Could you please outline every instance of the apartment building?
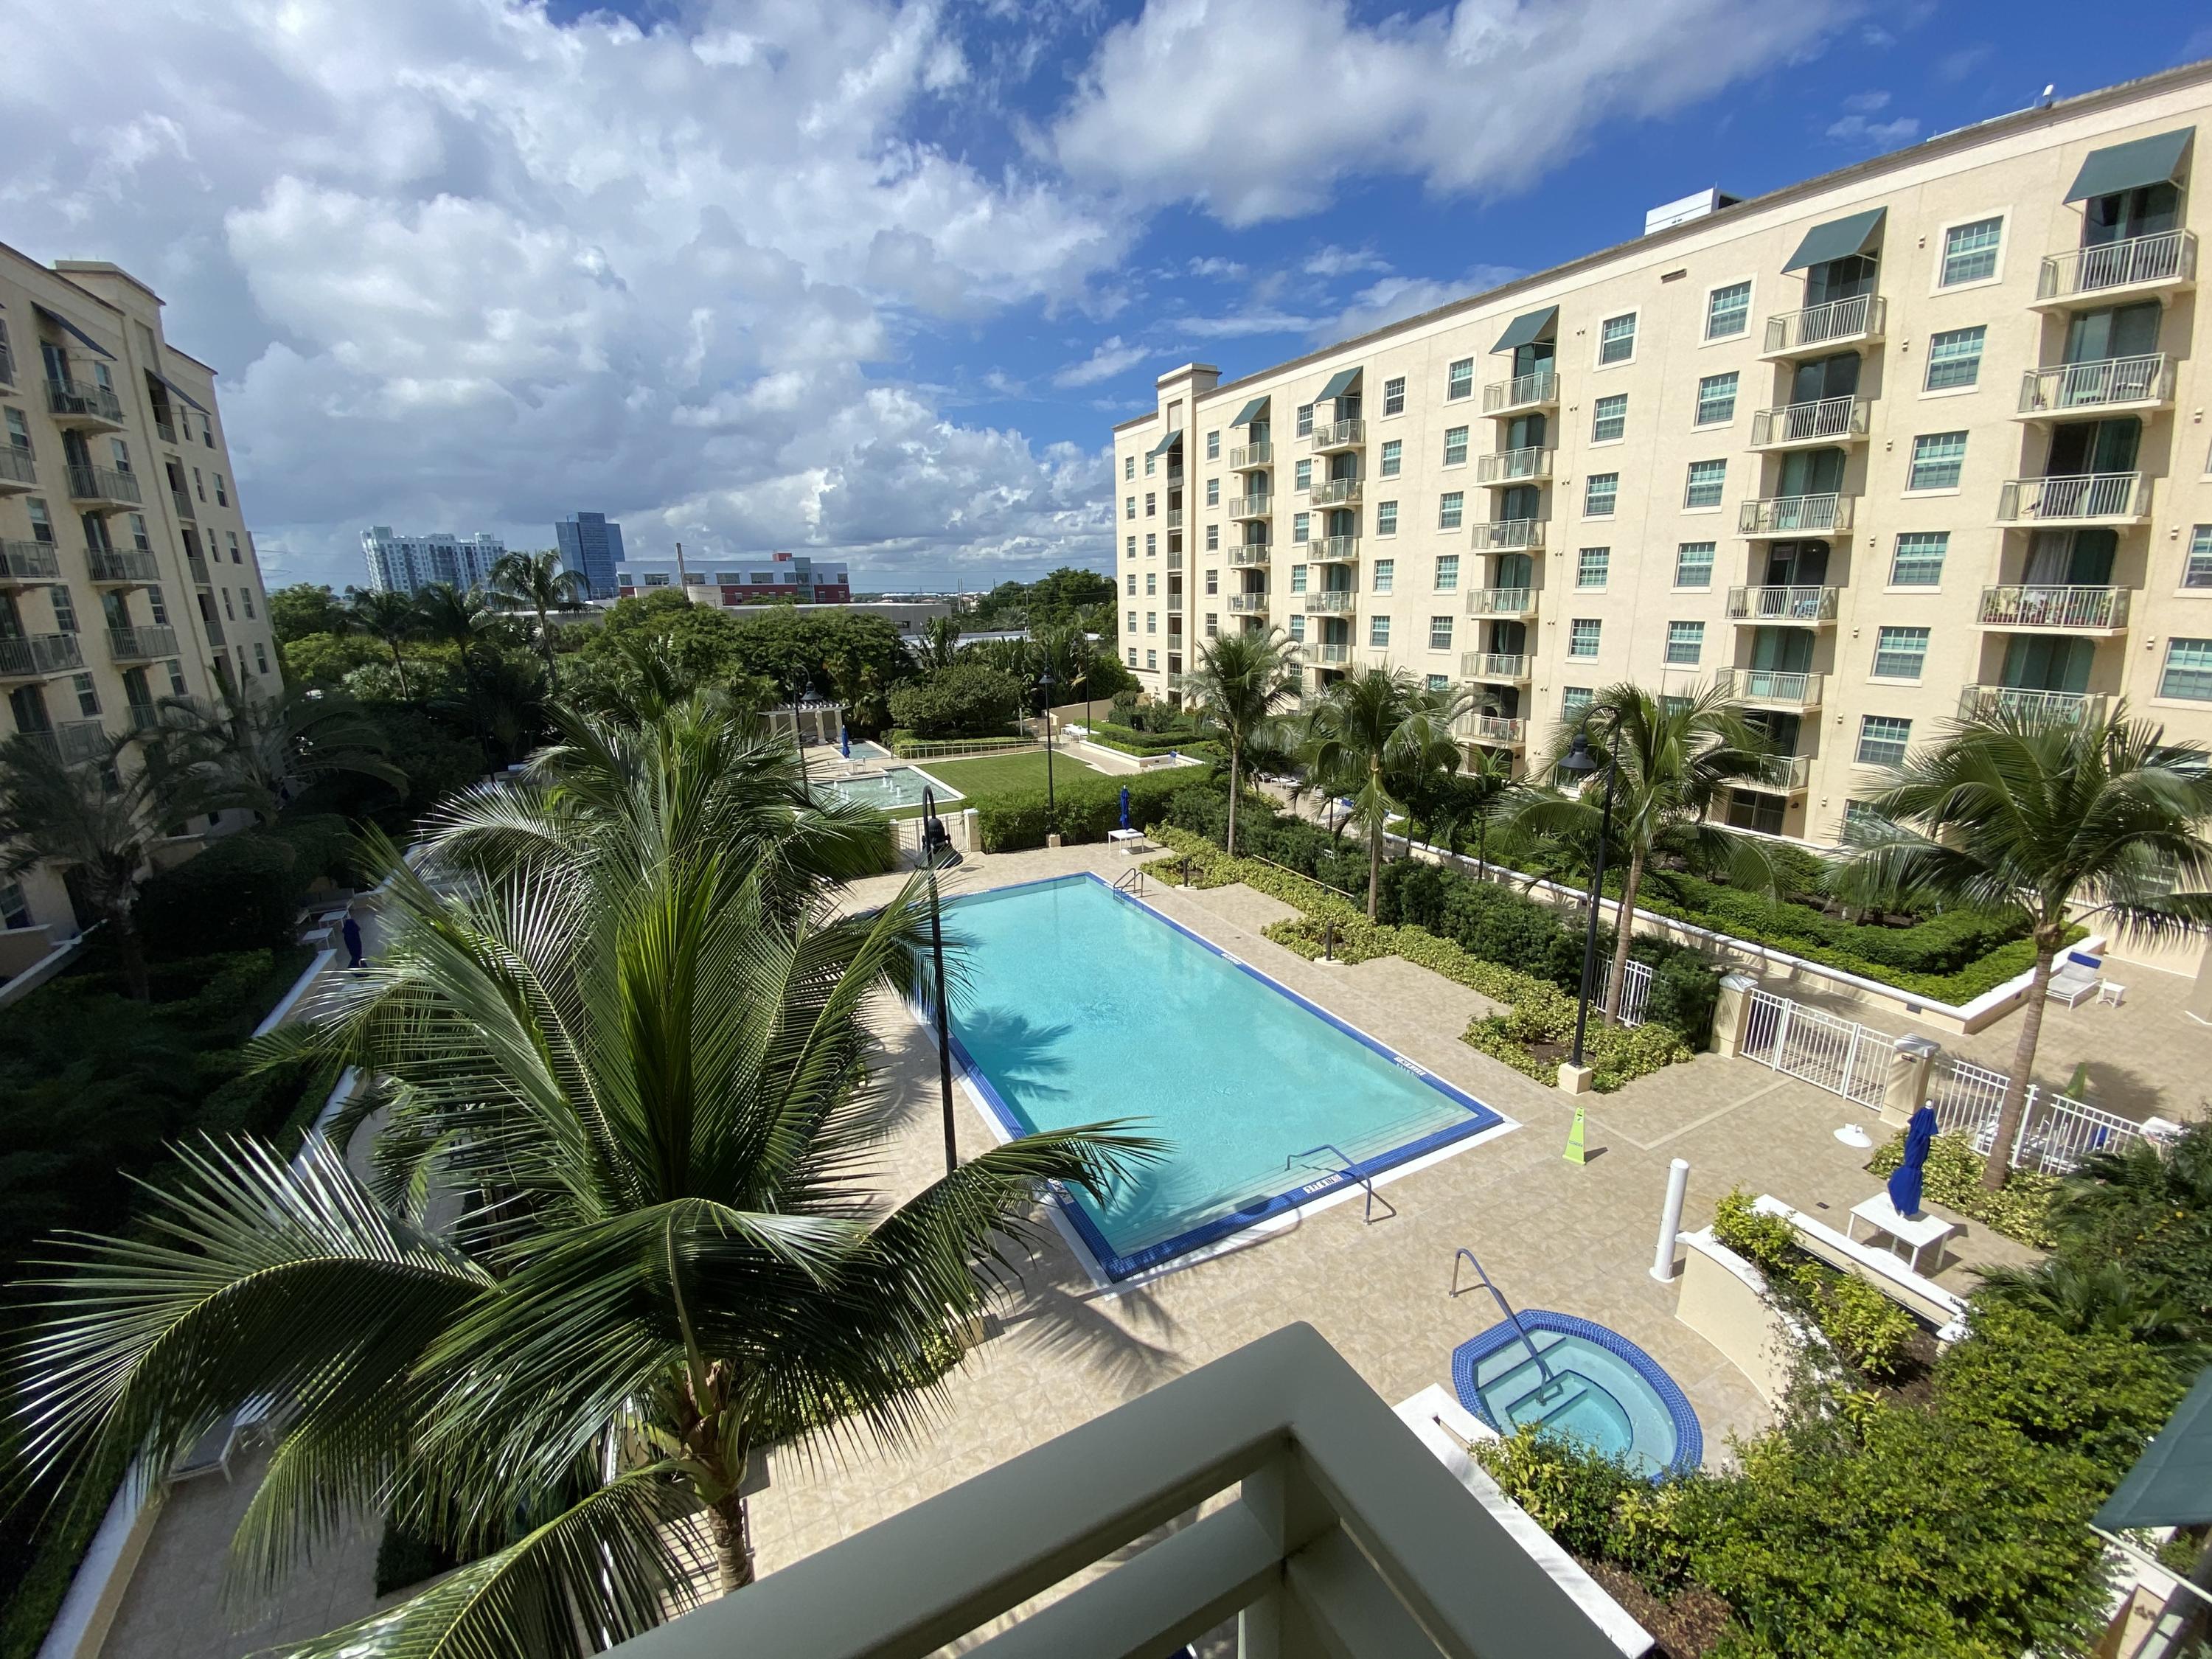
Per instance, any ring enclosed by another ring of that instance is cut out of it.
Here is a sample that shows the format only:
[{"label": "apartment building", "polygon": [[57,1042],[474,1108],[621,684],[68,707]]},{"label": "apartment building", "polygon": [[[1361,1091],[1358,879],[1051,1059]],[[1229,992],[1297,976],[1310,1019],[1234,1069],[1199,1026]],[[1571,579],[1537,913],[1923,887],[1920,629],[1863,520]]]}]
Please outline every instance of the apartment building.
[{"label": "apartment building", "polygon": [[501,538],[483,532],[464,538],[451,532],[401,533],[386,526],[373,526],[361,535],[370,591],[414,593],[433,585],[447,585],[465,590],[489,587],[495,566],[508,551]]},{"label": "apartment building", "polygon": [[[72,763],[100,759],[103,736],[150,726],[158,699],[173,695],[213,700],[222,687],[275,686],[279,672],[262,576],[245,521],[210,368],[167,343],[159,296],[109,263],[64,261],[50,268],[0,244],[0,691],[7,699],[7,732],[33,734]],[[69,938],[81,925],[63,879],[37,869],[0,888],[0,932]],[[0,951],[11,963],[23,950]]]},{"label": "apartment building", "polygon": [[1674,692],[1717,680],[1756,714],[1778,751],[1763,786],[1734,792],[1727,814],[1739,826],[1829,842],[1888,763],[1959,714],[2000,705],[2071,720],[2126,703],[2181,738],[2212,742],[2212,389],[2195,349],[2196,266],[2212,193],[2193,188],[2196,133],[2212,114],[2212,64],[2201,64],[1994,120],[1750,201],[1711,193],[1656,210],[1642,238],[1231,382],[1197,363],[1159,377],[1156,410],[1114,428],[1115,526],[1124,659],[1154,695],[1172,698],[1204,641],[1224,629],[1281,627],[1296,644],[1309,696],[1359,666],[1389,664],[1476,697],[1460,732],[1468,744],[1537,759],[1600,687],[1627,679]]},{"label": "apartment building", "polygon": [[709,556],[683,561],[673,556],[648,555],[627,556],[615,573],[617,594],[629,598],[662,587],[684,586],[697,603],[718,603],[726,607],[776,603],[813,604],[848,604],[852,595],[847,563],[821,561],[785,550],[763,555]]}]

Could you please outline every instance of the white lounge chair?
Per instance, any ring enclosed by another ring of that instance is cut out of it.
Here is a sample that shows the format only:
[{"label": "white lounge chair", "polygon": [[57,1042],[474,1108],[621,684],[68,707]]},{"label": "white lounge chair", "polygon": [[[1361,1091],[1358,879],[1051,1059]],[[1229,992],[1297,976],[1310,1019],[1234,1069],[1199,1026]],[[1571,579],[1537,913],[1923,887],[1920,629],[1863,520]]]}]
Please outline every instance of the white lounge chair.
[{"label": "white lounge chair", "polygon": [[2101,960],[2070,951],[2060,963],[2049,981],[2046,994],[2051,999],[2059,1000],[2070,1008],[2096,992],[2101,981]]}]

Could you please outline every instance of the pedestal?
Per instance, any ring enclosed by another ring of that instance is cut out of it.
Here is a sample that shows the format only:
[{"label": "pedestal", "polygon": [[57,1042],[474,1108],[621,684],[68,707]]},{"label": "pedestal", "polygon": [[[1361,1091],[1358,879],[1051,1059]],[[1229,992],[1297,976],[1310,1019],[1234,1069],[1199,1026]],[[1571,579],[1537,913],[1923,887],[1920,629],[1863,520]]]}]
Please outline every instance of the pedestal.
[{"label": "pedestal", "polygon": [[1584,1094],[1591,1090],[1594,1068],[1587,1065],[1578,1066],[1564,1062],[1559,1067],[1558,1085],[1563,1091],[1574,1095]]}]

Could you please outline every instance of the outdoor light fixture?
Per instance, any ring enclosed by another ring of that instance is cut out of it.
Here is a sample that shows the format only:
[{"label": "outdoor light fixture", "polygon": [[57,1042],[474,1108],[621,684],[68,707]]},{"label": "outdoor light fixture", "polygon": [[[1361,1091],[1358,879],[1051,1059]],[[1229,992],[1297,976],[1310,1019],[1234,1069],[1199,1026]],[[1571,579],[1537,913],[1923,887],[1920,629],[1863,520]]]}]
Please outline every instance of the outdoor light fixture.
[{"label": "outdoor light fixture", "polygon": [[957,1170],[958,1164],[951,1069],[948,1025],[948,992],[942,942],[940,900],[938,873],[939,852],[950,842],[936,810],[933,790],[925,786],[921,805],[921,839],[925,866],[929,873],[930,907],[935,989],[935,1024],[940,1065],[940,1086],[945,1159],[948,1176]]},{"label": "outdoor light fixture", "polygon": [[[1599,905],[1618,769],[1617,760],[1608,759],[1605,768],[1606,778],[1601,828],[1589,893],[1584,957],[1574,1038],[1569,1065],[1578,1069],[1584,1066],[1584,1040],[1596,960]],[[1557,769],[1577,787],[1600,769],[1583,732],[1577,732],[1567,752],[1557,763]],[[1622,926],[1630,925],[1628,918],[1623,917]]]}]

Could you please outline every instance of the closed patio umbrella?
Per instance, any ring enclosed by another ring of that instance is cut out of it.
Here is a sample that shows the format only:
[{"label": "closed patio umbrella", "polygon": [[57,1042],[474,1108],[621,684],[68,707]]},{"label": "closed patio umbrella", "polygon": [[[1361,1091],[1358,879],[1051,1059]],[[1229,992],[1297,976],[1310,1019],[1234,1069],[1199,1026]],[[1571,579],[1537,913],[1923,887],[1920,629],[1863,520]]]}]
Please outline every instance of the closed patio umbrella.
[{"label": "closed patio umbrella", "polygon": [[1924,1165],[1937,1130],[1936,1117],[1931,1105],[1925,1103],[1913,1113],[1908,1125],[1902,1162],[1890,1177],[1887,1187],[1893,1207],[1900,1216],[1916,1216],[1921,1210]]},{"label": "closed patio umbrella", "polygon": [[843,758],[849,760],[851,757],[851,740],[848,730],[841,726],[841,754]]},{"label": "closed patio umbrella", "polygon": [[1130,791],[1126,785],[1120,789],[1120,828],[1125,830],[1130,828]]}]

